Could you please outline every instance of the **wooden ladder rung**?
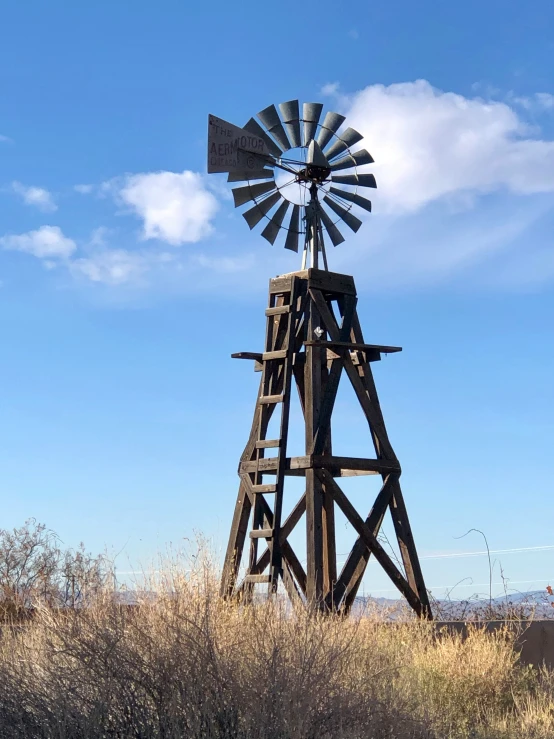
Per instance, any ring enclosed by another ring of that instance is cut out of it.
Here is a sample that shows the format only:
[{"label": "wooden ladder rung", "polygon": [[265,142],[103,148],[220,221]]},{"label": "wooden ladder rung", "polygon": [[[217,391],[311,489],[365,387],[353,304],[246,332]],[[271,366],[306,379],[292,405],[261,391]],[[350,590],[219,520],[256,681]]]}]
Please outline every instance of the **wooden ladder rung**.
[{"label": "wooden ladder rung", "polygon": [[271,577],[268,575],[246,575],[245,580],[246,583],[267,583],[271,582]]},{"label": "wooden ladder rung", "polygon": [[262,360],[264,361],[281,360],[286,359],[287,353],[286,349],[279,350],[268,352],[264,352],[262,355]]},{"label": "wooden ladder rung", "polygon": [[250,532],[250,538],[263,538],[268,539],[273,537],[273,529],[255,529]]},{"label": "wooden ladder rung", "polygon": [[277,489],[277,484],[256,484],[252,486],[252,493],[275,493]]},{"label": "wooden ladder rung", "polygon": [[271,439],[269,440],[261,440],[256,442],[256,449],[274,448],[279,448],[281,441],[280,439]]},{"label": "wooden ladder rung", "polygon": [[274,404],[278,403],[283,402],[283,394],[278,395],[260,396],[257,401],[261,404]]},{"label": "wooden ladder rung", "polygon": [[291,305],[283,305],[285,306],[280,306],[266,309],[265,314],[267,316],[272,316],[285,314],[291,311]]}]

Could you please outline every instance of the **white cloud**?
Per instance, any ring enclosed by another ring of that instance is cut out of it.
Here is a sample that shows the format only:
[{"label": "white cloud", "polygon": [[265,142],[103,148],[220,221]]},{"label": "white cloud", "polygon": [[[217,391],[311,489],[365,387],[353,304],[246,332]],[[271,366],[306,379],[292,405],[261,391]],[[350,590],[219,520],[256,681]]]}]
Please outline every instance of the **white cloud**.
[{"label": "white cloud", "polygon": [[127,176],[122,184],[116,187],[117,197],[129,207],[143,220],[143,239],[158,239],[173,245],[178,245],[188,242],[196,242],[207,236],[212,231],[211,222],[218,208],[217,198],[206,188],[203,178],[200,174],[185,170],[181,173],[166,172],[145,173]]},{"label": "white cloud", "polygon": [[50,192],[46,189],[34,186],[26,186],[17,181],[13,181],[11,185],[13,191],[22,197],[23,200],[26,204],[35,206],[44,212],[52,212],[57,210],[57,206],[54,201]]},{"label": "white cloud", "polygon": [[70,270],[74,277],[84,277],[93,282],[115,286],[137,282],[149,269],[149,260],[143,255],[120,249],[118,250],[106,250],[90,256],[73,260],[70,265]]},{"label": "white cloud", "polygon": [[75,242],[71,239],[65,237],[60,228],[56,226],[50,226],[44,225],[37,230],[17,235],[13,234],[0,238],[0,246],[6,249],[20,251],[28,253],[42,259],[49,259],[56,258],[65,259],[70,257],[77,248]]},{"label": "white cloud", "polygon": [[90,194],[92,193],[94,189],[94,185],[90,184],[78,184],[74,186],[74,189],[77,193],[87,195],[85,194]]},{"label": "white cloud", "polygon": [[485,193],[503,189],[516,193],[529,194],[554,190],[554,141],[531,138],[526,123],[505,103],[466,98],[458,94],[436,90],[426,80],[390,85],[373,85],[341,100],[347,105],[347,123],[365,135],[363,145],[372,153],[376,161],[372,168],[377,177],[379,210],[391,213],[414,212],[435,200],[460,193]]}]

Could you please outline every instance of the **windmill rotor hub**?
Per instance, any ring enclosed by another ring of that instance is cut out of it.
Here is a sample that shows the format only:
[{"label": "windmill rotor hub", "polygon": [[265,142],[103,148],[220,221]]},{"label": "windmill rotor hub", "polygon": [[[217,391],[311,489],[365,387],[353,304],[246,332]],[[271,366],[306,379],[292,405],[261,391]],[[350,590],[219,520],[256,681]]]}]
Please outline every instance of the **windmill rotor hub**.
[{"label": "windmill rotor hub", "polygon": [[329,177],[331,173],[330,167],[323,167],[311,164],[297,172],[296,181],[299,183],[310,183],[323,184]]}]

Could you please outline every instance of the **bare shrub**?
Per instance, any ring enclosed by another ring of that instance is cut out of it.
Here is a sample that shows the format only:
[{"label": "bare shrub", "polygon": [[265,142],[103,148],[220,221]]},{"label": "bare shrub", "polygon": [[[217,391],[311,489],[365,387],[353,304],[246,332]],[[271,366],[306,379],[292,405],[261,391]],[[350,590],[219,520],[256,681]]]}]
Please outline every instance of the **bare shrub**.
[{"label": "bare shrub", "polygon": [[29,519],[23,526],[10,530],[0,530],[0,621],[24,618],[40,604],[52,607],[75,607],[104,589],[111,576],[111,568],[105,558],[87,553],[82,543],[77,550],[68,549],[63,550],[56,534],[33,519]]},{"label": "bare shrub", "polygon": [[282,601],[260,602],[246,608],[219,600],[217,571],[209,561],[198,556],[191,561],[169,564],[152,580],[137,585],[135,606],[124,606],[109,588],[97,583],[84,608],[52,608],[46,598],[35,605],[35,617],[21,626],[4,627],[0,644],[0,737],[8,739],[96,739],[112,737],[120,739],[334,739],[543,739],[554,736],[554,680],[548,671],[519,666],[512,629],[489,633],[475,626],[465,638],[447,631],[438,634],[432,624],[413,621],[384,622],[380,614],[367,612],[355,619],[315,616],[306,611],[292,612]]}]

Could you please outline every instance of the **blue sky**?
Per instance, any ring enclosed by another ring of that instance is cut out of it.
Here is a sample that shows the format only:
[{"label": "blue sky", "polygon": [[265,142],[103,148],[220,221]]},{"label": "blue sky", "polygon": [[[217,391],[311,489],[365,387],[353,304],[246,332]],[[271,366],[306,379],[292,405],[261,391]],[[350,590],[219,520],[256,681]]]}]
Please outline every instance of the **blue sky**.
[{"label": "blue sky", "polygon": [[[403,466],[403,485],[428,584],[437,591],[470,577],[453,592],[461,597],[488,589],[487,558],[442,556],[483,550],[479,534],[456,540],[473,526],[484,531],[493,550],[526,549],[494,555],[514,589],[543,588],[553,575],[554,554],[552,480],[554,350],[552,343],[554,260],[554,12],[550,3],[464,3],[350,2],[347,12],[324,0],[311,13],[286,0],[276,12],[257,3],[93,2],[30,1],[3,4],[0,55],[0,337],[0,463],[1,527],[10,527],[33,515],[58,532],[66,544],[120,552],[117,565],[124,571],[150,559],[157,550],[202,530],[219,548],[226,538],[236,494],[236,465],[250,426],[257,381],[248,364],[229,359],[231,352],[261,347],[268,277],[298,268],[298,257],[264,241],[233,209],[224,175],[205,175],[207,113],[241,124],[267,105],[295,98],[321,101],[364,133],[378,182],[373,213],[361,229],[330,255],[331,269],[355,275],[360,295],[359,312],[367,341],[404,346],[374,369],[391,439]],[[365,435],[353,398],[345,391],[337,410],[337,434],[344,453],[365,454]],[[375,566],[369,570],[364,589],[385,595],[390,586]],[[369,507],[372,486],[351,492],[361,509]],[[347,551],[352,532],[342,527],[338,551]]]}]

